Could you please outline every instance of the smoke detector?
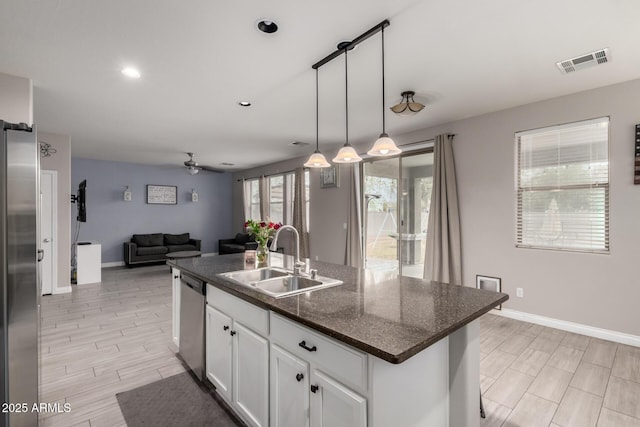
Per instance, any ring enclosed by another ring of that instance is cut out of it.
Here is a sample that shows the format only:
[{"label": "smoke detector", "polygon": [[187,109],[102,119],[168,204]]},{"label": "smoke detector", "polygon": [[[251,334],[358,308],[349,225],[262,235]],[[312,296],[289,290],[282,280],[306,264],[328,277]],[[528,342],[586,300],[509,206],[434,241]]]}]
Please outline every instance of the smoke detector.
[{"label": "smoke detector", "polygon": [[556,64],[562,74],[567,74],[586,68],[593,66],[607,63],[612,59],[608,48],[605,48],[576,57],[558,62]]}]

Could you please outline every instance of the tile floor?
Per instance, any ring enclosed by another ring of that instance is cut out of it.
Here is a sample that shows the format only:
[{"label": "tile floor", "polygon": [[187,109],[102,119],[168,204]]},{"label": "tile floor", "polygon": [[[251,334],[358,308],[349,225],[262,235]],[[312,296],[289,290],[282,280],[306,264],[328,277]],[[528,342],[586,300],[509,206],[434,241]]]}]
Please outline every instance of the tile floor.
[{"label": "tile floor", "polygon": [[487,418],[480,424],[484,427],[534,427],[539,426],[550,427],[640,427],[640,348],[633,347],[488,314],[481,318],[480,328],[481,366],[481,386]]},{"label": "tile floor", "polygon": [[[103,270],[103,283],[73,287],[73,293],[42,297],[41,368],[41,402],[72,404],[70,413],[42,415],[42,426],[126,426],[115,397],[116,393],[138,387],[184,371],[183,367],[174,354],[175,349],[171,341],[171,290],[170,275],[167,266],[153,266],[132,269],[114,268]],[[481,426],[524,427],[534,426],[557,427],[640,427],[640,349],[488,314],[481,319],[481,385],[487,418],[481,422]]]}]

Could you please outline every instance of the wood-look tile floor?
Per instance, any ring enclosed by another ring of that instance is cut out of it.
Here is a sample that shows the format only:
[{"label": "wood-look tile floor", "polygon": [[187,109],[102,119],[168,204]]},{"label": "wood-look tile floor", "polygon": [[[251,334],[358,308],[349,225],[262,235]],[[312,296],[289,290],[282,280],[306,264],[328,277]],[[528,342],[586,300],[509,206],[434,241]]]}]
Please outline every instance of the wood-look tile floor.
[{"label": "wood-look tile floor", "polygon": [[481,377],[481,387],[487,418],[480,423],[484,427],[591,427],[640,427],[640,348],[624,345],[493,315],[488,313],[480,319]]},{"label": "wood-look tile floor", "polygon": [[73,293],[42,297],[41,360],[40,402],[71,404],[70,412],[57,414],[41,414],[41,426],[126,426],[125,422],[115,397],[116,393],[132,389],[183,372],[184,368],[175,355],[171,337],[171,277],[167,265],[129,269],[121,268],[102,269],[102,284],[73,286]]},{"label": "wood-look tile floor", "polygon": [[[103,269],[101,284],[74,286],[71,294],[42,297],[41,370],[40,402],[71,404],[70,413],[42,414],[42,426],[106,426],[113,427],[126,425],[115,397],[116,393],[138,387],[184,371],[171,340],[171,279],[167,266],[152,266],[132,269],[120,268]],[[481,386],[487,418],[480,423],[484,427],[588,427],[640,427],[640,349],[489,314],[481,317]]]}]

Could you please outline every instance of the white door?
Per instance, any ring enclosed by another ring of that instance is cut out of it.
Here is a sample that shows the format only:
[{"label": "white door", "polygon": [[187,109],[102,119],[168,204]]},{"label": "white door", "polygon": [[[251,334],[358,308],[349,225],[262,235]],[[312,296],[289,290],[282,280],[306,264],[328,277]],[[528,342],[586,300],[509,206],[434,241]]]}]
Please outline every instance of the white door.
[{"label": "white door", "polygon": [[271,345],[271,382],[271,427],[287,427],[291,426],[304,427],[309,427],[309,370],[308,363],[298,358],[276,345]]},{"label": "white door", "polygon": [[269,425],[269,415],[268,411],[269,405],[269,341],[244,326],[235,319],[233,327],[233,335],[235,340],[234,365],[234,402],[241,415],[251,425],[257,427]]},{"label": "white door", "polygon": [[311,427],[366,427],[367,423],[366,410],[366,399],[318,370],[313,370],[311,378]]},{"label": "white door", "polygon": [[230,403],[232,395],[232,368],[233,338],[231,334],[232,319],[228,316],[207,304],[206,309],[206,370],[207,376],[216,388],[217,392]]},{"label": "white door", "polygon": [[57,171],[42,170],[40,176],[41,201],[40,230],[40,247],[44,252],[44,256],[40,264],[41,270],[42,295],[52,294],[57,287],[57,227]]}]

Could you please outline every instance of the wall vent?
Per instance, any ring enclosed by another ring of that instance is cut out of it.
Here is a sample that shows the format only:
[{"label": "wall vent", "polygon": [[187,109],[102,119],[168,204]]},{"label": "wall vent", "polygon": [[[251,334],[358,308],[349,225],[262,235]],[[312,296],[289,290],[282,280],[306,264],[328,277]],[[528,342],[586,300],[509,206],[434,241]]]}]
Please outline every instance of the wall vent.
[{"label": "wall vent", "polygon": [[604,48],[596,51],[573,58],[561,61],[556,63],[561,73],[566,74],[570,73],[593,66],[606,63],[612,59],[608,48]]}]

